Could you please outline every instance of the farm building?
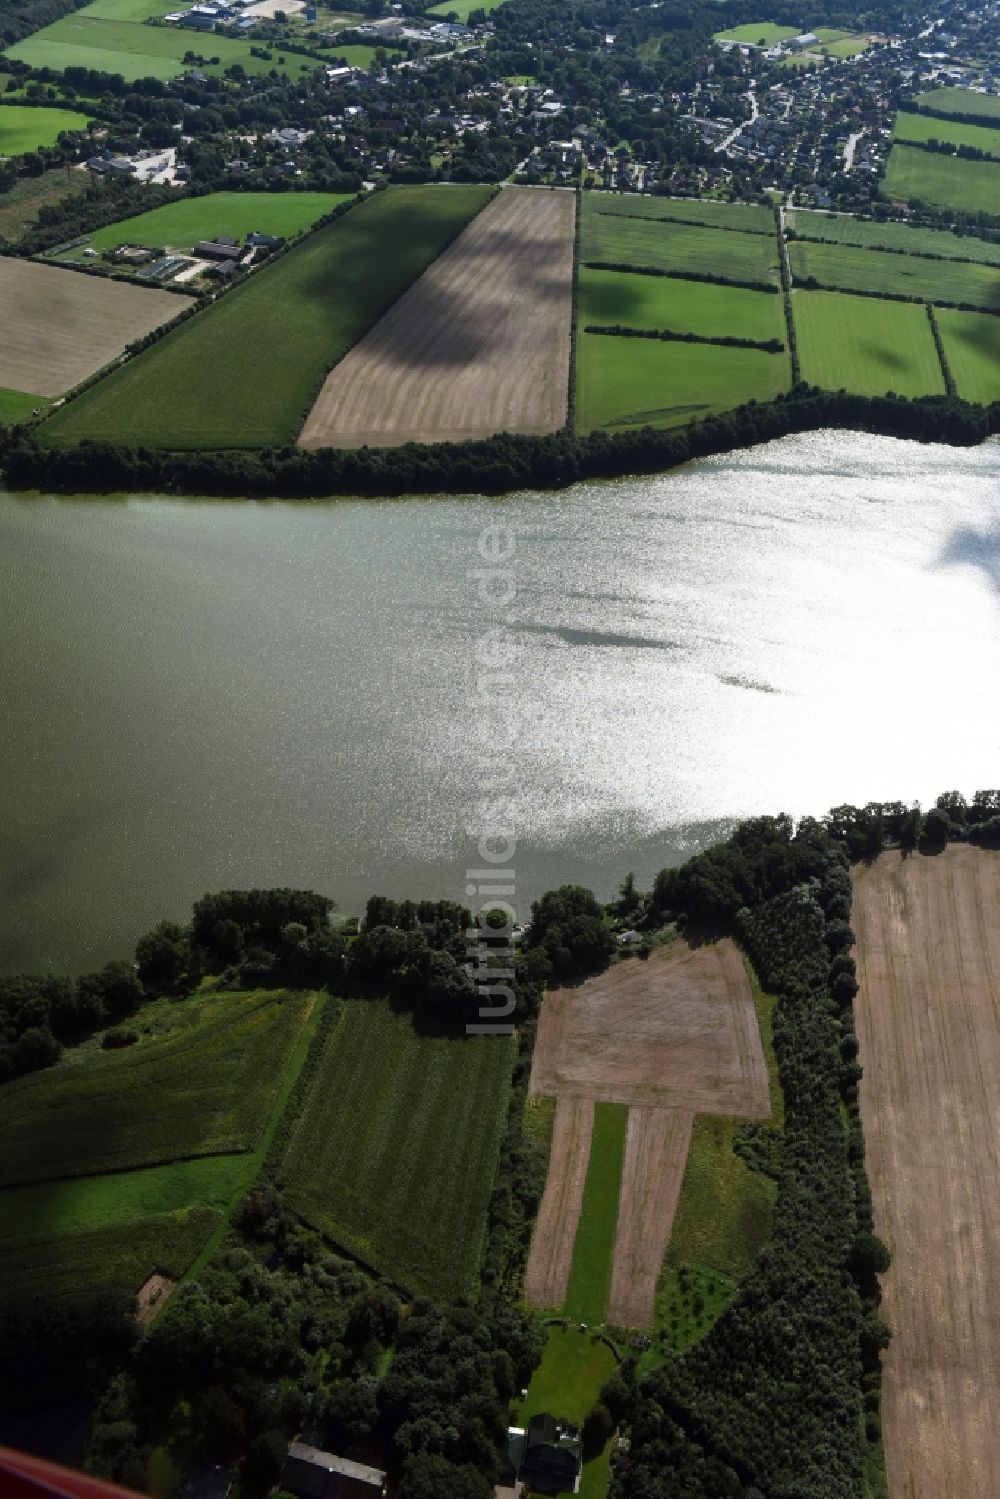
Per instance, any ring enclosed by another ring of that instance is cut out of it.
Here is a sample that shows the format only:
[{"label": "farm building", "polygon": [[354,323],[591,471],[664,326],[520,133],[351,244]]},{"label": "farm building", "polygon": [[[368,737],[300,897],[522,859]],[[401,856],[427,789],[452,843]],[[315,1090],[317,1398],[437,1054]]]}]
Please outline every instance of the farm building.
[{"label": "farm building", "polygon": [[213,240],[207,241],[200,241],[195,245],[193,253],[197,258],[217,262],[238,261],[243,253],[242,249],[237,240],[224,236],[220,236]]},{"label": "farm building", "polygon": [[377,1499],[386,1492],[386,1474],[382,1471],[321,1450],[299,1441],[290,1446],[280,1478],[281,1487],[301,1499]]}]

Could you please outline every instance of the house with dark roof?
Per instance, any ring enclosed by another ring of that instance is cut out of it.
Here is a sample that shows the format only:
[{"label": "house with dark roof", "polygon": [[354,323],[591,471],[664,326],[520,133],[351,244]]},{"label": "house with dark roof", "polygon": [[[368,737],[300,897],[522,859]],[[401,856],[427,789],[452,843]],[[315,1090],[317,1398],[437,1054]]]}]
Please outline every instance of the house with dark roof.
[{"label": "house with dark roof", "polygon": [[379,1499],[386,1493],[386,1473],[380,1470],[324,1451],[301,1442],[293,1442],[289,1448],[279,1482],[281,1488],[301,1499]]},{"label": "house with dark roof", "polygon": [[[582,1467],[582,1445],[579,1430],[567,1421],[541,1412],[532,1417],[523,1436],[523,1446],[517,1478],[525,1487],[543,1493],[575,1493],[579,1491]],[[510,1436],[519,1429],[513,1428]]]}]

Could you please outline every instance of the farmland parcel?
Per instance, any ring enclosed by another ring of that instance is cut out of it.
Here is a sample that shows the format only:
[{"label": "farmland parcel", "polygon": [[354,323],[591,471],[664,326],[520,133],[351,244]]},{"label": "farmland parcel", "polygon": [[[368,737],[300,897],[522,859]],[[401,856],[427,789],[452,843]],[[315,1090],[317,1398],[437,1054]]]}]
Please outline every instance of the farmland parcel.
[{"label": "farmland parcel", "polygon": [[796,290],[793,296],[793,310],[803,379],[830,391],[844,389],[866,395],[883,395],[891,391],[909,397],[944,393],[944,382],[927,314],[923,306],[829,292]]},{"label": "farmland parcel", "polygon": [[448,1299],[469,1292],[475,1283],[508,1100],[514,1054],[512,1037],[418,1036],[408,1016],[394,1013],[387,1000],[347,1001],[334,1031],[324,1039],[322,1053],[277,1173],[290,1206],[318,1230],[407,1289]]},{"label": "farmland parcel", "polygon": [[795,280],[800,283],[812,278],[821,286],[877,292],[1000,310],[1000,267],[888,253],[874,250],[797,241],[790,246],[790,263]]},{"label": "farmland parcel", "polygon": [[42,442],[70,445],[85,437],[164,448],[252,448],[292,440],[322,376],[371,325],[488,200],[489,188],[450,187],[391,187],[313,235],[49,419],[40,430]]},{"label": "farmland parcel", "polygon": [[6,104],[0,107],[0,158],[35,151],[39,146],[53,146],[61,132],[68,131],[86,131],[87,116],[79,112],[56,108],[39,108]]},{"label": "farmland parcel", "polygon": [[813,212],[798,211],[788,214],[789,224],[803,240],[834,241],[840,244],[905,251],[913,255],[929,255],[977,261],[987,264],[1000,265],[1000,243],[979,238],[972,234],[960,234],[945,230],[916,227],[903,223],[867,220],[845,215],[818,215]]},{"label": "farmland parcel", "polygon": [[94,231],[87,238],[96,250],[114,249],[125,243],[184,250],[191,250],[198,241],[228,235],[242,240],[251,231],[288,238],[308,228],[351,195],[316,192],[275,193],[255,192],[215,192],[170,203]]},{"label": "farmland parcel", "polygon": [[0,387],[50,396],[62,394],[123,352],[127,344],[142,337],[179,314],[189,304],[183,299],[167,292],[125,285],[8,257],[0,260]]},{"label": "farmland parcel", "polygon": [[960,397],[968,401],[986,404],[1000,400],[1000,317],[943,309],[936,316],[948,363]]},{"label": "farmland parcel", "polygon": [[[548,1177],[529,1256],[525,1284],[528,1301],[551,1307],[594,1290],[601,1278],[601,1237],[615,1217],[604,1201],[605,1160],[594,1183],[584,1179],[596,1103],[625,1104],[628,1112],[606,1316],[619,1325],[640,1326],[652,1324],[656,1289],[682,1178],[695,1113],[766,1119],[771,1111],[768,1077],[748,977],[736,947],[729,941],[692,950],[682,943],[655,952],[648,962],[630,961],[579,987],[549,992],[542,1006],[530,1084],[531,1096],[555,1096],[557,1106]],[[601,1201],[605,1223],[583,1229],[581,1214],[589,1200]],[[614,1151],[617,1122],[610,1118],[604,1123],[606,1157]],[[584,1238],[582,1260],[577,1264],[578,1227]]]},{"label": "farmland parcel", "polygon": [[994,216],[1000,215],[1000,162],[970,160],[930,152],[897,143],[891,149],[884,185],[884,196],[890,199],[919,200],[942,207],[968,212],[982,211]]},{"label": "farmland parcel", "polygon": [[511,188],[504,190],[330,374],[305,424],[299,443],[305,447],[383,445],[413,441],[468,440],[503,431],[541,434],[554,431],[565,424],[571,334],[574,198],[570,193]]},{"label": "farmland parcel", "polygon": [[856,1011],[863,1076],[860,1097],[877,1230],[893,1252],[893,1265],[883,1281],[883,1314],[893,1329],[882,1389],[883,1427],[890,1492],[906,1499],[938,1499],[944,1495],[989,1499],[996,1494],[995,1390],[1000,1358],[1000,1176],[996,1148],[996,1124],[1000,1108],[1000,856],[953,845],[938,857],[882,855],[873,866],[856,866],[854,911],[860,991]]}]

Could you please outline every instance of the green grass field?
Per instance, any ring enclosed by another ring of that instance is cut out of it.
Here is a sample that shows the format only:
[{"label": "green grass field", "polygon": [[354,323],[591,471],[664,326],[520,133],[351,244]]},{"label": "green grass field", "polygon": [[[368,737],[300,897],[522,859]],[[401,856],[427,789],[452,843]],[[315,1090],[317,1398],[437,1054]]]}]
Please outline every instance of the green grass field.
[{"label": "green grass field", "polygon": [[594,190],[586,195],[587,213],[609,214],[702,224],[712,227],[775,235],[774,215],[770,208],[755,204],[727,203],[709,199],[680,199],[611,193]]},{"label": "green grass field", "polygon": [[276,1174],[285,1185],[288,1204],[321,1233],[410,1290],[448,1300],[474,1288],[508,1100],[514,1047],[510,1037],[419,1036],[407,1016],[394,1013],[387,1001],[347,1001],[315,1072]]},{"label": "green grass field", "polygon": [[322,229],[47,420],[40,430],[43,441],[67,445],[87,436],[163,448],[259,447],[289,441],[295,436],[326,372],[403,292],[490,198],[489,187],[394,187],[371,198],[333,224]]},{"label": "green grass field", "polygon": [[910,253],[969,259],[988,264],[1000,265],[1000,241],[991,241],[969,234],[958,234],[951,231],[917,227],[897,222],[882,223],[854,218],[846,215],[827,215],[798,211],[788,215],[790,227],[801,237],[863,247],[905,250]]},{"label": "green grass field", "polygon": [[95,231],[89,237],[91,246],[99,250],[114,249],[125,242],[190,250],[197,241],[225,234],[241,239],[254,230],[290,238],[308,227],[351,195],[316,192],[286,193],[248,192],[219,192],[179,200]]},{"label": "green grass field", "polygon": [[803,380],[831,391],[844,389],[866,395],[882,395],[892,391],[907,397],[944,393],[944,384],[925,307],[853,296],[835,292],[796,291],[793,295],[793,311]]},{"label": "green grass field", "polygon": [[68,109],[5,104],[0,107],[0,157],[17,155],[33,151],[42,146],[53,146],[62,131],[86,131],[88,118],[86,114]]},{"label": "green grass field", "polygon": [[740,288],[583,268],[580,274],[579,328],[592,324],[607,326],[616,324],[643,329],[667,329],[710,336],[733,336],[765,341],[775,337],[785,341],[783,301],[780,296]]},{"label": "green grass field", "polygon": [[588,1167],[565,1302],[565,1311],[570,1318],[592,1324],[603,1322],[610,1283],[612,1258],[617,1221],[628,1112],[626,1105],[598,1102],[595,1111]]},{"label": "green grass field", "polygon": [[114,0],[97,0],[97,10],[89,6],[58,20],[8,49],[9,56],[35,67],[48,67],[59,72],[71,64],[120,75],[128,81],[150,76],[165,81],[184,71],[190,65],[183,62],[184,54],[190,51],[208,60],[218,56],[218,64],[198,64],[207,74],[221,74],[226,67],[239,62],[248,74],[265,74],[274,69],[293,77],[317,67],[316,62],[296,54],[285,54],[285,63],[278,63],[279,50],[275,49],[272,62],[251,56],[249,41],[172,26],[148,26],[140,20],[109,18],[108,8],[115,9]]},{"label": "green grass field", "polygon": [[626,217],[620,212],[602,211],[589,194],[584,199],[581,233],[581,263],[599,261],[697,274],[706,270],[735,280],[770,285],[778,282],[778,255],[776,238],[760,235],[736,233],[675,222],[658,222],[646,217]]},{"label": "green grass field", "polygon": [[55,1296],[114,1288],[134,1292],[156,1271],[178,1278],[184,1273],[219,1221],[219,1214],[209,1207],[192,1207],[133,1221],[26,1240],[0,1240],[0,1301],[43,1294]]},{"label": "green grass field", "polygon": [[756,45],[760,44],[769,46],[798,34],[797,27],[769,22],[759,22],[740,25],[715,33],[713,40],[718,41],[733,41],[749,45]]},{"label": "green grass field", "polygon": [[465,24],[473,10],[482,10],[488,14],[502,4],[504,0],[445,0],[445,3],[440,3],[428,8],[427,14],[439,17],[446,17],[453,13],[457,15],[459,23]]},{"label": "green grass field", "polygon": [[1000,308],[1000,268],[991,265],[969,264],[947,260],[936,260],[881,252],[876,249],[795,241],[789,245],[789,257],[794,280],[799,283],[812,276],[820,285],[851,290],[888,292],[934,301],[964,303],[987,309]]},{"label": "green grass field", "polygon": [[858,56],[867,50],[869,45],[867,36],[859,34],[839,33],[830,40],[824,40],[824,28],[818,28],[816,34],[820,37],[821,44],[818,48],[812,49],[824,55],[842,59]]},{"label": "green grass field", "polygon": [[[607,1345],[575,1328],[556,1324],[550,1327],[541,1361],[531,1377],[526,1397],[517,1409],[516,1424],[523,1427],[535,1414],[546,1413],[562,1417],[580,1426],[599,1396],[603,1386],[617,1369],[617,1360]],[[601,1455],[584,1464],[579,1492],[583,1499],[605,1499],[610,1473],[610,1451],[606,1449]]]},{"label": "green grass field", "polygon": [[789,387],[789,357],[752,350],[581,334],[577,344],[577,424],[582,433],[600,428],[622,429],[646,425],[666,427],[733,408],[748,400],[768,401]]},{"label": "green grass field", "polygon": [[967,212],[983,211],[1000,218],[1000,163],[969,160],[936,154],[897,144],[891,149],[882,195],[891,200],[922,201],[939,206]]},{"label": "green grass field", "polygon": [[953,144],[971,146],[990,155],[1000,157],[1000,130],[985,126],[943,120],[920,114],[899,112],[896,117],[893,140],[905,142],[926,142],[932,139]]},{"label": "green grass field", "polygon": [[0,424],[14,425],[30,418],[36,409],[44,410],[50,403],[50,398],[25,393],[0,387]]},{"label": "green grass field", "polygon": [[917,101],[921,106],[949,113],[956,113],[974,115],[1000,120],[1000,96],[992,95],[984,95],[968,90],[956,87],[942,87],[917,96]]},{"label": "green grass field", "polygon": [[1000,400],[1000,317],[977,314],[942,308],[936,315],[946,357],[960,396],[969,401],[986,404]]},{"label": "green grass field", "polygon": [[144,1037],[127,1050],[103,1052],[92,1049],[78,1058],[69,1053],[67,1063],[8,1083],[0,1093],[0,1184],[8,1185],[87,1175],[202,1156],[250,1150],[260,1137],[285,1066],[301,1033],[308,998],[261,993],[196,997],[177,1006],[176,1024],[161,1034]]}]

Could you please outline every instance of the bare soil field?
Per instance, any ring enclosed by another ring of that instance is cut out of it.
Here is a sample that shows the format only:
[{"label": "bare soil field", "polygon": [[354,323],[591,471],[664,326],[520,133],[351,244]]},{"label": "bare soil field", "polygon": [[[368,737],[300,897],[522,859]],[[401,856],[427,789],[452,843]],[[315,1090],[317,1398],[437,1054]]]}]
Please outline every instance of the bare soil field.
[{"label": "bare soil field", "polygon": [[607,1318],[619,1326],[649,1326],[653,1321],[656,1287],[683,1177],[695,1113],[722,1114],[749,1119],[770,1117],[768,1078],[749,980],[737,947],[729,940],[693,949],[681,942],[656,950],[647,961],[629,960],[578,987],[548,992],[542,1005],[528,1095],[557,1097],[557,1108],[547,1183],[530,1251],[525,1286],[527,1300],[537,1306],[558,1306],[564,1298],[580,1212],[588,1151],[581,1126],[572,1126],[568,1105],[609,1101],[630,1105]]},{"label": "bare soil field", "polygon": [[525,1277],[525,1294],[531,1304],[542,1307],[559,1307],[565,1298],[587,1171],[594,1115],[593,1100],[565,1097],[557,1100],[546,1185],[541,1202]]},{"label": "bare soil field", "polygon": [[606,1315],[609,1322],[622,1327],[648,1326],[653,1320],[656,1290],[681,1188],[695,1115],[671,1109],[633,1107],[629,1111],[621,1192],[610,1289]]},{"label": "bare soil field", "polygon": [[185,309],[186,301],[167,292],[139,287],[11,258],[0,259],[0,386],[44,396],[59,396],[123,352],[127,344],[147,334]]},{"label": "bare soil field", "polygon": [[143,1285],[137,1294],[137,1308],[136,1321],[143,1326],[149,1325],[176,1288],[178,1282],[164,1274],[154,1273]]},{"label": "bare soil field", "polygon": [[731,1114],[750,1119],[769,1115],[768,1081],[748,976],[736,945],[728,940],[694,949],[681,942],[656,950],[646,962],[638,959],[615,965],[578,988],[564,988],[547,993],[540,1016],[529,1090],[534,1096],[583,1096],[598,1100],[649,1106],[659,1104],[695,1113]]},{"label": "bare soil field", "polygon": [[558,430],[566,421],[570,347],[575,197],[570,192],[505,188],[330,373],[305,423],[298,443],[305,447],[355,447],[482,438],[503,431],[542,434]]},{"label": "bare soil field", "polygon": [[885,1365],[882,1402],[887,1471],[892,1499],[993,1498],[1000,1450],[995,1423],[995,1396],[1000,1370],[1000,856],[954,844],[938,857],[885,855],[856,873],[854,914],[859,982],[857,1021],[863,1077],[860,1094],[877,1228],[895,1257],[884,1287],[883,1314],[894,1330]]}]

